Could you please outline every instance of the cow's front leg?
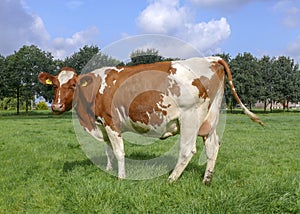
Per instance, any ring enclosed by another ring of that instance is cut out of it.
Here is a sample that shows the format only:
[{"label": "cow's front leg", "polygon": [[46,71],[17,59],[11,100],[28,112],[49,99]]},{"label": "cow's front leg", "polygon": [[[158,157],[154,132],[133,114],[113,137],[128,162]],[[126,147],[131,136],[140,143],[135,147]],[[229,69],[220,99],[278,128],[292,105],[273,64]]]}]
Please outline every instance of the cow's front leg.
[{"label": "cow's front leg", "polygon": [[217,134],[215,130],[214,132],[205,139],[205,145],[207,160],[207,164],[205,173],[203,181],[204,184],[209,185],[211,182],[213,174],[216,161],[220,144],[218,135]]},{"label": "cow's front leg", "polygon": [[113,168],[112,164],[114,157],[114,155],[111,145],[106,144],[106,150],[107,164],[106,169],[107,171],[111,171]]},{"label": "cow's front leg", "polygon": [[113,150],[114,153],[118,163],[118,178],[120,179],[124,179],[125,177],[125,156],[124,145],[123,140],[120,133],[116,131],[115,131],[108,126],[107,125],[106,130],[107,134],[112,146]]}]

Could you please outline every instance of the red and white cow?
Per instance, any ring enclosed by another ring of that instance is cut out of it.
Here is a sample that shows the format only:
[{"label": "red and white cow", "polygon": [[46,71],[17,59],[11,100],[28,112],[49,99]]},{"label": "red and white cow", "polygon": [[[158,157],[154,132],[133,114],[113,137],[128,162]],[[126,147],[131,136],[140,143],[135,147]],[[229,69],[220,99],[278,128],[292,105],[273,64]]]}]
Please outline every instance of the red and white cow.
[{"label": "red and white cow", "polygon": [[[262,121],[245,107],[239,98],[233,85],[231,72],[226,62],[221,57],[208,57],[204,58],[193,58],[185,60],[162,62],[132,66],[104,67],[79,76],[70,68],[63,69],[56,77],[46,73],[39,73],[39,79],[42,83],[54,85],[56,89],[52,110],[56,113],[62,113],[72,108],[72,99],[81,124],[87,132],[100,141],[104,141],[103,135],[108,136],[109,142],[112,147],[113,153],[108,145],[107,150],[107,170],[112,168],[111,162],[114,154],[118,162],[118,178],[125,178],[125,156],[122,132],[131,131],[153,136],[163,139],[180,133],[180,149],[177,163],[169,178],[170,182],[176,181],[196,152],[196,142],[197,136],[202,136],[205,144],[207,160],[207,165],[203,181],[206,185],[211,181],[220,143],[216,130],[219,119],[219,112],[224,91],[224,80],[226,74],[233,95],[244,111],[252,120],[262,125]],[[104,128],[100,129],[98,126],[99,122]]]}]

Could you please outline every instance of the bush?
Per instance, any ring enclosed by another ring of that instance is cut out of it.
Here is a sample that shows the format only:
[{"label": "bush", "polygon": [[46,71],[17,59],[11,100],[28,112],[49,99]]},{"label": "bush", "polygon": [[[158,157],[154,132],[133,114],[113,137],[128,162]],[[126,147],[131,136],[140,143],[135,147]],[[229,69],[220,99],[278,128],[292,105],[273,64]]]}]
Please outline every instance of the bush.
[{"label": "bush", "polygon": [[49,108],[45,101],[41,101],[37,103],[36,106],[36,110],[48,110]]}]

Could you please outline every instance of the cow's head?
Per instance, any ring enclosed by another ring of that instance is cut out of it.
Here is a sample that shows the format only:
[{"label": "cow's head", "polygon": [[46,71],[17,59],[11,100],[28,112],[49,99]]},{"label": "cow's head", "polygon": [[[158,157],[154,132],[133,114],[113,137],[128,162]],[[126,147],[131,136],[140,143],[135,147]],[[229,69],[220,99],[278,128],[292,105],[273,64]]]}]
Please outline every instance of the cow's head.
[{"label": "cow's head", "polygon": [[51,106],[52,107],[52,111],[56,114],[60,114],[66,111],[68,111],[72,109],[72,104],[74,91],[76,86],[77,78],[77,73],[76,75],[74,68],[64,67],[57,76],[55,76],[45,72],[40,73],[38,77],[40,82],[46,85],[50,85],[54,87],[55,89],[54,99]]}]

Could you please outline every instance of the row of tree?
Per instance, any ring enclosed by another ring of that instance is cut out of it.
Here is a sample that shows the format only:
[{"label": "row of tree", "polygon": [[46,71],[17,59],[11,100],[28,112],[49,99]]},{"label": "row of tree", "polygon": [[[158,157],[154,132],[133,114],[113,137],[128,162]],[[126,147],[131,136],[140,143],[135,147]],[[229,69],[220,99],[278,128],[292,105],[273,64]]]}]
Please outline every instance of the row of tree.
[{"label": "row of tree", "polygon": [[[270,106],[271,112],[273,103],[281,103],[284,111],[289,108],[289,103],[293,102],[297,104],[300,100],[300,74],[299,65],[292,59],[290,57],[284,56],[275,57],[265,56],[259,59],[248,53],[241,54],[238,54],[235,58],[231,59],[229,54],[221,54],[220,56],[224,58],[228,62],[232,72],[235,86],[241,99],[251,108],[258,101],[263,102],[265,112],[268,105]],[[229,94],[230,92],[228,88],[225,92],[226,98],[226,103],[233,107],[236,104]]]},{"label": "row of tree", "polygon": [[[51,53],[44,51],[33,45],[29,46],[24,46],[13,54],[6,57],[0,55],[0,100],[3,104],[3,108],[7,108],[11,100],[16,100],[16,106],[17,114],[19,114],[21,103],[24,105],[27,112],[35,96],[43,96],[46,100],[51,102],[53,95],[52,87],[46,87],[38,82],[38,75],[42,70],[56,75],[63,66],[73,67],[79,74],[84,71],[84,73],[103,66],[122,65],[126,63],[119,61],[101,53],[97,46],[85,46],[78,51],[63,60],[54,58]],[[233,76],[235,85],[240,97],[250,108],[258,101],[263,102],[266,110],[267,104],[275,102],[281,102],[285,108],[289,102],[298,102],[300,99],[300,74],[299,65],[292,59],[286,56],[274,57],[264,56],[259,59],[248,53],[242,53],[233,58],[228,54],[221,54],[219,55],[229,63]],[[171,60],[173,59],[162,57],[156,49],[148,49],[146,50],[136,50],[131,53],[131,61],[125,65],[134,65],[144,63],[150,63],[160,61]],[[227,87],[225,91],[226,102],[228,106],[233,107],[236,105]],[[3,103],[5,99],[6,103]]]},{"label": "row of tree", "polygon": [[0,102],[2,109],[7,109],[10,103],[16,103],[16,110],[18,115],[20,111],[20,107],[24,107],[27,113],[35,96],[43,96],[49,103],[53,97],[53,91],[52,87],[46,87],[38,82],[38,74],[43,71],[56,75],[62,67],[73,67],[79,74],[94,56],[98,56],[103,60],[97,64],[93,64],[93,66],[101,66],[101,64],[106,65],[119,63],[120,62],[100,53],[100,49],[96,46],[85,46],[69,57],[67,57],[63,60],[54,58],[50,52],[45,52],[34,45],[28,46],[25,45],[13,54],[6,57],[0,55]]}]

